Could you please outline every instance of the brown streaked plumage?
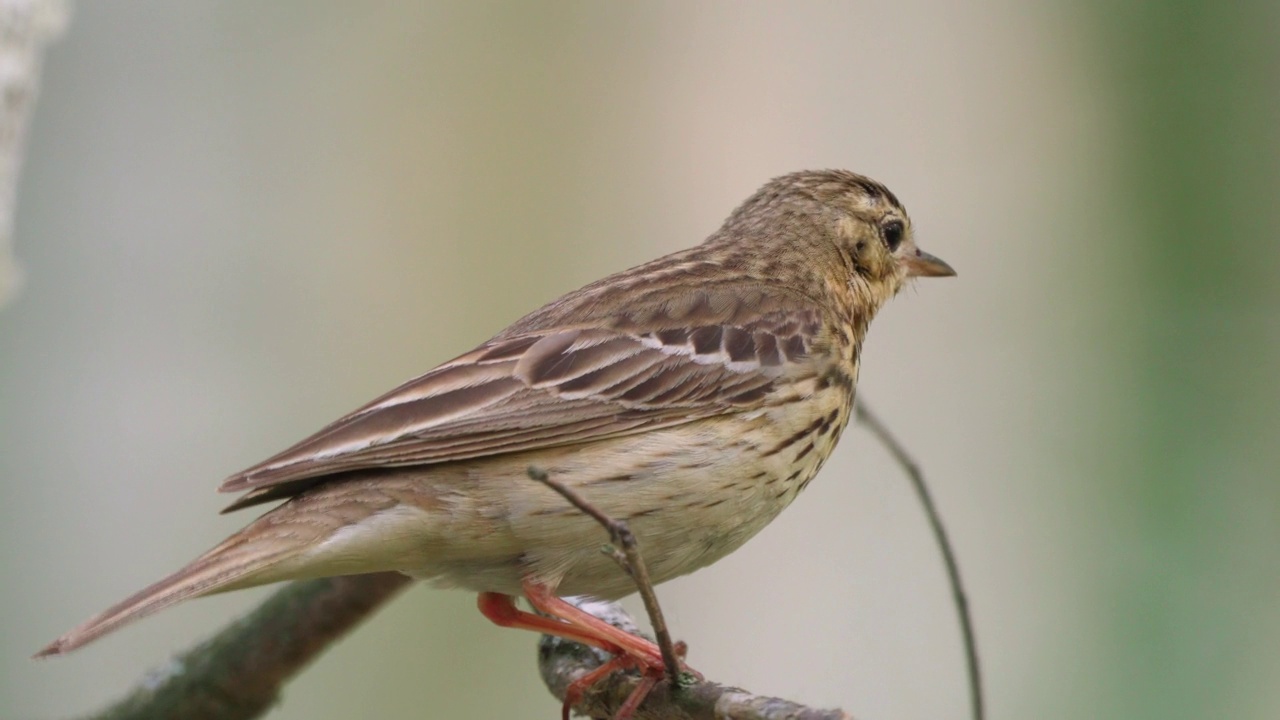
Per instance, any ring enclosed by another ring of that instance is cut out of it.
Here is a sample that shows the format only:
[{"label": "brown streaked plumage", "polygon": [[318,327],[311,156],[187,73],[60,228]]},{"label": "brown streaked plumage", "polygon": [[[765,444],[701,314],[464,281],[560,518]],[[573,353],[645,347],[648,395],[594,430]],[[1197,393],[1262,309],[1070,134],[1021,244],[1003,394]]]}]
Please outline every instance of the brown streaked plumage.
[{"label": "brown streaked plumage", "polygon": [[[873,180],[845,171],[809,171],[775,178],[747,200],[702,244],[619,273],[572,292],[519,320],[487,342],[347,415],[296,445],[226,480],[220,490],[245,493],[227,510],[286,500],[189,565],[85,622],[49,645],[41,656],[71,651],[138,617],[192,597],[289,579],[391,570],[481,592],[481,610],[498,624],[554,632],[634,657],[644,667],[661,667],[655,648],[641,640],[595,625],[555,597],[580,593],[611,599],[632,592],[632,581],[599,551],[601,529],[549,489],[525,477],[529,466],[540,467],[611,516],[630,521],[656,583],[696,570],[736,549],[777,515],[817,473],[849,420],[861,346],[875,312],[913,276],[954,275],[948,265],[916,248],[907,215],[894,195]],[[520,593],[555,620],[517,611],[509,598]]]}]

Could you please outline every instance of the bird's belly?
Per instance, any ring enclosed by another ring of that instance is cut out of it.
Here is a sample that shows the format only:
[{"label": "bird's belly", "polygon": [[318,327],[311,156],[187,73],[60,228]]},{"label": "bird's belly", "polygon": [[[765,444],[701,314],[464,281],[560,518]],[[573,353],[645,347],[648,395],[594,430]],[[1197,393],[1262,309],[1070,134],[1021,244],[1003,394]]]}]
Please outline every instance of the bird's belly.
[{"label": "bird's belly", "polygon": [[836,403],[811,402],[802,404],[807,412],[716,419],[552,452],[541,451],[536,458],[518,456],[476,463],[469,470],[478,486],[507,488],[488,497],[468,492],[468,513],[483,514],[492,531],[472,539],[468,547],[453,546],[415,574],[432,576],[448,585],[516,594],[526,576],[555,586],[560,594],[617,598],[634,592],[634,583],[602,549],[609,541],[607,531],[548,488],[527,477],[526,470],[532,462],[612,518],[626,521],[639,540],[640,550],[655,584],[709,565],[741,546],[772,520],[814,476],[831,451],[847,417]]}]

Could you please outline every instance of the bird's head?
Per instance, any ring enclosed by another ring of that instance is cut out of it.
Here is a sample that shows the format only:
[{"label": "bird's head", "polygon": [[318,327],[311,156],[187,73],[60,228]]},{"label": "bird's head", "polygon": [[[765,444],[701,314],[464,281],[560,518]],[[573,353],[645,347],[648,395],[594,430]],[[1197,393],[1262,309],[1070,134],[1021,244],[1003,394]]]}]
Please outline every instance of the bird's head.
[{"label": "bird's head", "polygon": [[957,274],[947,263],[917,247],[910,218],[896,196],[882,184],[863,176],[844,170],[800,171],[770,180],[731,215],[721,233],[739,237],[747,236],[764,243],[765,251],[783,254],[795,252],[816,253],[812,260],[821,263],[824,256],[834,260],[832,273],[857,289],[860,294],[869,294],[876,306],[898,293],[910,278],[952,276]]}]

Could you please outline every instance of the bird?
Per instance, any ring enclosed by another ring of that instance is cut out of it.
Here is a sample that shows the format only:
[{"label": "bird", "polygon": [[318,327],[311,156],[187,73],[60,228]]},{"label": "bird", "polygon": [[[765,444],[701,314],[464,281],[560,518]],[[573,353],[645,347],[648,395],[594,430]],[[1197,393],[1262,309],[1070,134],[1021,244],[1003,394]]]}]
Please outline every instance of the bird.
[{"label": "bird", "polygon": [[[950,265],[917,247],[911,221],[899,199],[879,182],[847,170],[810,170],[775,177],[748,198],[702,243],[595,281],[529,313],[484,343],[375,399],[287,449],[224,480],[219,490],[241,494],[224,512],[275,503],[274,507],[184,567],[94,616],[50,643],[36,657],[67,654],[132,621],[191,598],[289,580],[390,571],[477,593],[480,612],[498,625],[549,633],[605,649],[645,670],[663,667],[655,644],[606,624],[563,598],[582,594],[611,601],[635,592],[634,581],[601,551],[600,527],[553,489],[528,478],[534,466],[633,531],[654,584],[704,568],[742,546],[786,508],[817,474],[850,420],[863,343],[877,311],[915,278],[956,275]],[[538,613],[519,609],[519,595]]]}]

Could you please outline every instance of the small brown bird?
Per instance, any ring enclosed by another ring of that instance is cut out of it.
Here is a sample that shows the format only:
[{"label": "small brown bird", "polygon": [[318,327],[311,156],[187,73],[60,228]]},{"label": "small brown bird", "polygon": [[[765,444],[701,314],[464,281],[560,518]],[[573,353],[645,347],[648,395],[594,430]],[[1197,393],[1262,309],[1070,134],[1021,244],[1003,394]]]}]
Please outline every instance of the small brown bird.
[{"label": "small brown bird", "polygon": [[[479,592],[481,611],[497,624],[548,632],[619,653],[645,669],[662,667],[654,644],[611,627],[560,599],[561,594],[617,599],[634,591],[633,581],[600,551],[602,529],[550,488],[528,479],[527,469],[536,466],[634,530],[655,584],[694,571],[726,556],[763,528],[805,488],[831,452],[850,417],[862,343],[874,314],[913,277],[954,275],[949,265],[915,247],[910,221],[898,199],[880,183],[847,171],[807,171],[775,178],[746,200],[706,242],[592,283],[527,315],[482,345],[371,402],[283,452],[224,481],[221,491],[246,493],[226,510],[286,500],[187,566],[97,615],[41,650],[39,656],[67,653],[133,620],[192,597],[286,580],[392,570]],[[548,617],[519,611],[513,601],[520,593]]]}]

